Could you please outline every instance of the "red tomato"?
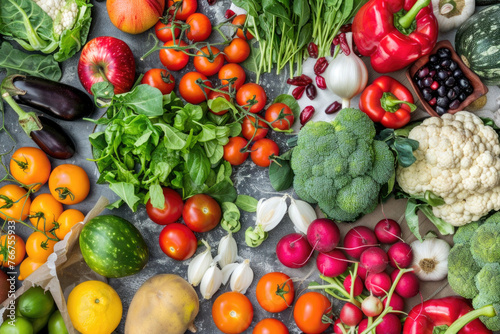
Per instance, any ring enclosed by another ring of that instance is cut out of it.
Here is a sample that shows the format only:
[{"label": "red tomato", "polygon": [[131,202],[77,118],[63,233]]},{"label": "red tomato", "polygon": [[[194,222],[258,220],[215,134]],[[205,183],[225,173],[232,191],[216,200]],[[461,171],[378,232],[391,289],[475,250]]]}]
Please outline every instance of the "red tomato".
[{"label": "red tomato", "polygon": [[251,158],[254,163],[259,166],[263,167],[267,167],[271,164],[271,160],[269,159],[272,155],[277,156],[279,155],[279,148],[277,144],[272,140],[267,138],[263,138],[256,141],[253,145],[251,149]]},{"label": "red tomato", "polygon": [[[185,53],[181,51],[177,51],[173,49],[161,49],[159,53],[160,61],[167,69],[172,71],[176,71],[180,70],[186,66],[189,60],[189,56]],[[183,47],[188,45],[182,40],[176,45],[172,39],[171,41],[167,41],[164,45],[166,47],[178,46]]]},{"label": "red tomato", "polygon": [[182,216],[187,226],[194,232],[206,232],[211,230],[217,226],[221,219],[221,209],[218,203],[211,197],[204,194],[198,194],[191,197],[186,201],[183,209]]},{"label": "red tomato", "polygon": [[173,39],[172,33],[172,29],[174,32],[175,38],[179,38],[180,30],[175,23],[173,29],[171,23],[166,24],[164,23],[160,20],[155,25],[154,30],[155,28],[155,33],[157,37],[160,41],[165,42],[169,41]]},{"label": "red tomato", "polygon": [[[229,95],[225,93],[219,92],[212,90],[209,91],[208,98],[210,100],[214,100],[218,97],[222,97],[228,101],[231,102],[231,99]],[[230,109],[225,109],[218,112],[214,112],[213,110],[209,109],[213,114],[218,115],[222,115],[226,114],[229,110]],[[226,87],[223,87],[222,90],[227,91]]]},{"label": "red tomato", "polygon": [[154,208],[149,199],[146,205],[146,210],[149,217],[152,221],[160,225],[165,225],[170,224],[175,222],[182,216],[183,202],[182,197],[173,189],[164,187],[162,188],[165,199],[164,209]]},{"label": "red tomato", "polygon": [[[238,15],[233,19],[232,24],[235,25],[243,27],[245,24],[246,19],[246,15],[245,14],[242,14]],[[254,36],[249,32],[247,30],[245,35],[243,29],[239,28],[237,30],[237,36],[242,39],[245,38],[248,40],[250,40],[254,38]]]},{"label": "red tomato", "polygon": [[224,62],[224,58],[222,54],[218,48],[214,47],[210,47],[211,55],[209,51],[208,47],[203,47],[200,51],[199,50],[193,60],[194,68],[200,73],[206,76],[210,76],[216,74],[223,66]]},{"label": "red tomato", "polygon": [[211,23],[209,19],[206,15],[199,13],[194,13],[187,18],[186,22],[189,26],[186,32],[186,37],[190,40],[197,42],[203,41],[207,39],[210,35],[212,31],[212,27]]},{"label": "red tomato", "polygon": [[159,243],[162,250],[165,254],[174,259],[181,261],[190,258],[195,252],[197,248],[197,240],[194,234],[187,226],[180,223],[173,223],[164,227],[159,236]]},{"label": "red tomato", "polygon": [[[175,12],[175,19],[180,20],[185,20],[191,15],[196,12],[198,4],[197,0],[168,0],[169,14],[173,16]],[[175,11],[177,7],[175,6],[179,6],[181,7],[177,10],[176,14]],[[172,6],[175,4],[174,8]]]},{"label": "red tomato", "polygon": [[230,63],[240,63],[247,59],[251,52],[249,44],[244,39],[238,38],[234,38],[229,45],[228,45],[223,49],[225,56],[226,61]]},{"label": "red tomato", "polygon": [[282,130],[286,130],[290,129],[293,124],[294,120],[294,115],[292,111],[286,104],[282,103],[274,103],[266,110],[265,115],[265,120],[271,123],[272,127]]},{"label": "red tomato", "polygon": [[266,318],[257,323],[257,324],[254,328],[252,334],[289,334],[289,331],[287,327],[280,320],[271,318]]},{"label": "red tomato", "polygon": [[197,104],[207,100],[207,97],[210,90],[207,88],[203,88],[196,82],[200,79],[206,86],[212,87],[212,85],[205,75],[197,72],[187,72],[181,79],[179,85],[179,90],[180,94],[188,103]]},{"label": "red tomato", "polygon": [[[269,127],[266,123],[262,121],[258,115],[255,116],[248,115],[244,117],[242,124],[242,135],[248,140],[252,140],[256,141],[263,138],[267,135]],[[256,117],[257,117],[259,123],[257,123]],[[257,126],[257,132],[256,129],[256,124]]]},{"label": "red tomato", "polygon": [[252,83],[245,84],[237,91],[236,98],[237,103],[252,113],[257,113],[263,109],[266,103],[267,99],[266,94],[264,90],[259,84]]},{"label": "red tomato", "polygon": [[246,79],[246,74],[243,68],[237,64],[231,63],[225,65],[219,70],[218,77],[221,81],[221,85],[228,85],[232,86],[236,90],[240,89],[240,88],[244,83]]},{"label": "red tomato", "polygon": [[283,311],[289,307],[291,307],[294,299],[295,292],[293,283],[289,276],[280,272],[272,272],[264,275],[258,282],[256,289],[256,298],[261,307],[266,311],[274,313]]},{"label": "red tomato", "polygon": [[153,87],[157,88],[164,94],[168,94],[172,92],[175,86],[175,79],[171,73],[164,69],[153,68],[147,71],[141,80],[141,84],[147,84]]},{"label": "red tomato", "polygon": [[227,292],[220,295],[213,304],[212,309],[212,317],[218,329],[227,334],[236,334],[241,333],[249,327],[253,318],[253,307],[249,299],[243,294],[236,292]]},{"label": "red tomato", "polygon": [[249,152],[242,153],[241,150],[248,144],[247,140],[241,137],[231,137],[228,143],[224,147],[224,153],[223,158],[227,161],[233,166],[240,165],[248,158]]},{"label": "red tomato", "polygon": [[307,292],[298,298],[294,307],[294,319],[300,330],[308,334],[319,334],[324,332],[330,325],[329,323],[322,323],[322,316],[325,315],[332,317],[330,313],[332,308],[331,303],[325,296],[317,292]]}]

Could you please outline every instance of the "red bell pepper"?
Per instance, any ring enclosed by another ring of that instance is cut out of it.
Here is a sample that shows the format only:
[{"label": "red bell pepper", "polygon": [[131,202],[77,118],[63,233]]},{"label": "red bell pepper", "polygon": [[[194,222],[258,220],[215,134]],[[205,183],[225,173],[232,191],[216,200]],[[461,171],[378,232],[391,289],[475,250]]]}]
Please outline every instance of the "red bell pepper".
[{"label": "red bell pepper", "polygon": [[454,296],[438,299],[429,300],[421,304],[416,305],[410,312],[406,318],[403,330],[403,334],[432,334],[435,327],[445,325],[450,326],[455,323],[454,328],[449,328],[453,333],[466,334],[489,334],[493,333],[476,317],[472,322],[466,315],[471,311],[475,312],[469,302],[462,297]]},{"label": "red bell pepper", "polygon": [[382,76],[378,78],[362,92],[359,104],[359,108],[370,117],[373,122],[379,122],[387,128],[397,129],[402,127],[410,121],[410,113],[416,110],[416,106],[413,104],[414,100],[412,94],[403,84],[389,76]]},{"label": "red bell pepper", "polygon": [[353,20],[352,29],[355,44],[362,55],[371,57],[371,64],[375,71],[382,73],[392,72],[403,68],[423,56],[431,52],[437,40],[438,34],[438,24],[432,9],[431,0],[369,0],[358,12]]}]

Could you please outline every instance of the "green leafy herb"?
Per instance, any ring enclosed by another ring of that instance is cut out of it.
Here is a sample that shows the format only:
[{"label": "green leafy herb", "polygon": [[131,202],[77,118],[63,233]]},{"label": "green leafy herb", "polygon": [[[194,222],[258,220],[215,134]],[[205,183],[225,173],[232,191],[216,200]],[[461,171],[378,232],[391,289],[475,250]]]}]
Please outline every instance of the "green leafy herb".
[{"label": "green leafy herb", "polygon": [[413,152],[418,149],[419,145],[418,141],[404,137],[408,135],[409,131],[401,131],[397,132],[393,129],[385,129],[376,135],[376,139],[386,142],[389,147],[394,151],[397,158],[398,163],[403,167],[408,167],[412,165],[416,160]]},{"label": "green leafy herb", "polygon": [[268,171],[271,184],[276,191],[281,191],[289,189],[292,186],[294,174],[291,168],[290,162],[292,151],[291,149],[280,156],[274,158],[275,160],[269,167]]},{"label": "green leafy herb", "polygon": [[242,210],[249,212],[256,212],[258,201],[258,200],[251,196],[245,195],[238,195],[236,200],[235,202],[236,206]]}]

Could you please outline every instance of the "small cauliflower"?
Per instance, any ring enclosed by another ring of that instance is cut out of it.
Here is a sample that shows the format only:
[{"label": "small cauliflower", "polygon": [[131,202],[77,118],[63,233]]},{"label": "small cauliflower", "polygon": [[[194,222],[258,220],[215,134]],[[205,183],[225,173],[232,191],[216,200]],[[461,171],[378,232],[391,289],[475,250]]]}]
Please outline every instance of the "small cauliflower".
[{"label": "small cauliflower", "polygon": [[465,111],[461,111],[454,114],[446,114],[441,117],[432,117],[427,119],[420,125],[411,130],[409,138],[419,141],[419,147],[414,153],[417,161],[409,167],[405,168],[400,166],[397,170],[397,182],[404,191],[411,195],[423,195],[427,190],[444,199],[445,204],[433,208],[434,215],[454,226],[459,226],[478,220],[492,210],[500,210],[500,143],[497,133],[489,126],[485,125],[481,119],[473,114]]}]

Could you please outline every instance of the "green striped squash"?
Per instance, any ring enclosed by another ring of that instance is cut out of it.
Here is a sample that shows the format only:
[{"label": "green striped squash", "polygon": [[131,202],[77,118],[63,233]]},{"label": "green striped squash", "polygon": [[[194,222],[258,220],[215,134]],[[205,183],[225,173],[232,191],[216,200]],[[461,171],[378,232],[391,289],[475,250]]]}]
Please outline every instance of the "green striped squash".
[{"label": "green striped squash", "polygon": [[149,258],[149,250],[142,236],[136,227],[125,219],[112,215],[101,215],[92,219],[83,227],[79,239],[79,243],[82,254],[85,261],[92,270],[103,276],[110,278],[117,278],[131,275],[136,273],[143,269],[147,263]]},{"label": "green striped squash", "polygon": [[458,28],[455,38],[455,48],[457,53],[468,67],[477,74],[486,85],[500,85],[500,4],[496,4],[488,7],[473,15]]}]

